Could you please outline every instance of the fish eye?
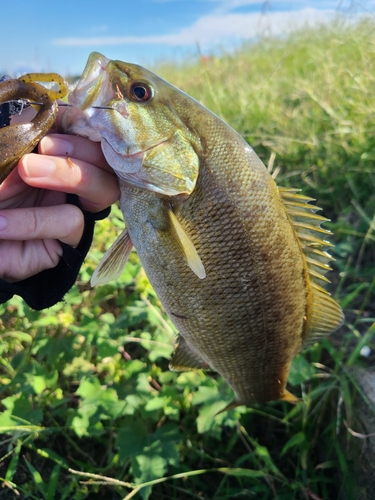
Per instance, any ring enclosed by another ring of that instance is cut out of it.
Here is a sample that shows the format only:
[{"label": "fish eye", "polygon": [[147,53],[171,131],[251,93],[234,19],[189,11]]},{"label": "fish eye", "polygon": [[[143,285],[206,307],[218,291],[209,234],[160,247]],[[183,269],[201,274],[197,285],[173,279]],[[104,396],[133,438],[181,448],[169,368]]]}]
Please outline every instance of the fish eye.
[{"label": "fish eye", "polygon": [[130,98],[135,101],[142,102],[146,102],[150,100],[153,96],[153,92],[151,87],[148,85],[142,82],[136,82],[131,85],[130,92]]}]

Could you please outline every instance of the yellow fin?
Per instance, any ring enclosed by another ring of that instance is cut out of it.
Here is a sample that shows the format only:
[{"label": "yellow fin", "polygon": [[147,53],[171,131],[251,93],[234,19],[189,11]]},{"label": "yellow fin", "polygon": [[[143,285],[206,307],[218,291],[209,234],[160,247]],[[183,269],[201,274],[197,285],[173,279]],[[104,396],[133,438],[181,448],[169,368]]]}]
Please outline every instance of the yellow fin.
[{"label": "yellow fin", "polygon": [[195,247],[188,236],[183,229],[172,210],[170,213],[170,220],[174,229],[176,233],[182,250],[186,261],[189,266],[192,270],[200,279],[204,279],[206,275],[204,267]]},{"label": "yellow fin", "polygon": [[330,282],[324,275],[327,271],[331,270],[329,262],[334,260],[323,248],[334,246],[326,240],[322,239],[322,235],[328,235],[332,232],[321,227],[322,223],[329,220],[319,215],[316,215],[316,211],[321,209],[309,203],[314,199],[298,194],[298,189],[277,187],[279,191],[287,213],[298,237],[303,251],[310,276],[313,283]]},{"label": "yellow fin", "polygon": [[[283,395],[277,400],[281,400],[286,401],[290,403],[295,404],[301,401],[301,399],[295,396],[287,390],[285,388]],[[215,416],[235,408],[239,406],[247,406],[246,404],[240,401],[235,397],[233,401],[231,402],[221,410],[215,414]]]},{"label": "yellow fin", "polygon": [[91,278],[91,286],[104,284],[119,277],[121,274],[125,266],[131,252],[133,246],[127,229],[124,230],[109,249],[104,254],[98,266],[95,270]]},{"label": "yellow fin", "polygon": [[315,214],[319,208],[309,204],[314,199],[297,194],[298,190],[278,187],[279,191],[290,219],[298,236],[308,269],[311,281],[312,291],[312,305],[308,320],[307,330],[303,344],[304,348],[336,330],[345,320],[340,306],[320,284],[329,281],[324,275],[330,269],[329,262],[335,260],[323,249],[334,245],[321,238],[321,234],[330,234],[330,232],[320,227],[321,223],[329,220]]},{"label": "yellow fin", "polygon": [[285,389],[283,395],[280,399],[281,400],[286,401],[290,403],[294,404],[301,401],[302,400],[298,398],[292,394],[292,393]]},{"label": "yellow fin", "polygon": [[176,341],[176,347],[175,352],[169,365],[169,368],[173,371],[187,371],[193,369],[202,369],[206,370],[210,368],[208,364],[202,360],[198,353],[191,348],[183,337],[179,335]]},{"label": "yellow fin", "polygon": [[313,298],[312,311],[310,315],[307,333],[303,343],[303,349],[318,341],[322,337],[327,336],[341,326],[344,320],[344,316],[341,308],[337,302],[333,299],[327,291],[318,286],[312,282]]}]

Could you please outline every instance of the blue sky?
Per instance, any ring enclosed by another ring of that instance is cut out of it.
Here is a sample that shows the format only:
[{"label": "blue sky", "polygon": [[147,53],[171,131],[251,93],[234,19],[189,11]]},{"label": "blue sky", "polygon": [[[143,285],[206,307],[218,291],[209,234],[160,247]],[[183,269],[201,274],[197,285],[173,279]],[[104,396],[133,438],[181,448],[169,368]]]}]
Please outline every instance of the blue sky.
[{"label": "blue sky", "polygon": [[65,76],[81,74],[90,51],[100,51],[109,58],[138,63],[145,66],[155,64],[159,60],[176,60],[197,55],[197,43],[204,54],[215,50],[230,49],[242,40],[255,38],[261,34],[279,35],[307,23],[328,22],[340,13],[350,20],[361,14],[375,15],[375,0],[273,0],[267,1],[245,0],[66,0],[59,2],[48,0],[1,0],[1,24],[2,48],[0,54],[0,74],[6,72],[14,76],[30,71],[57,71]]}]

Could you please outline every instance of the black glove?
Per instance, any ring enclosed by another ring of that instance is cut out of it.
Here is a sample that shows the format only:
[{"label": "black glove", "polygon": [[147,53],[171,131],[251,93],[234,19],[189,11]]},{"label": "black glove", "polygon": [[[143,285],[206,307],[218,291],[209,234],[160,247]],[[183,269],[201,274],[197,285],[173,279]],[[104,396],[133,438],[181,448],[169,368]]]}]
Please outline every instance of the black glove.
[{"label": "black glove", "polygon": [[[24,280],[14,283],[10,283],[4,280],[0,279],[0,303],[6,302],[15,294],[21,296],[32,309],[41,310],[50,307],[60,301],[67,292],[74,284],[78,275],[81,266],[88,252],[92,242],[95,224],[95,221],[103,219],[109,215],[110,211],[110,206],[106,209],[97,213],[92,213],[83,211],[85,220],[84,231],[80,242],[75,249],[66,244],[60,242],[63,249],[63,254],[59,262],[56,267],[42,271],[39,273]],[[67,202],[79,207],[78,198],[76,195],[68,194]]]}]

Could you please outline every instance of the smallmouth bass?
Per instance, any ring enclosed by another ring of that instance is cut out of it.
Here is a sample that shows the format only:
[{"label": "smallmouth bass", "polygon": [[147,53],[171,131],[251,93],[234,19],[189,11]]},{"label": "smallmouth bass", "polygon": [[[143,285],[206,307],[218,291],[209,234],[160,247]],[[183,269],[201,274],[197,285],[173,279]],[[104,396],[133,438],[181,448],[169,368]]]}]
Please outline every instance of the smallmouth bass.
[{"label": "smallmouth bass", "polygon": [[[7,79],[0,82],[0,104],[19,99],[25,99],[32,102],[37,103],[38,111],[36,115],[30,122],[21,124],[7,126],[0,129],[0,183],[2,183],[14,168],[22,156],[32,151],[44,135],[46,135],[55,122],[58,110],[56,99],[64,97],[68,92],[68,86],[64,79],[59,75],[54,73],[31,73],[22,76],[17,79]],[[50,90],[37,83],[37,81],[42,82],[54,82],[58,84],[59,90]]]},{"label": "smallmouth bass", "polygon": [[[105,157],[118,176],[121,190],[121,206],[127,227],[103,258],[93,277],[93,283],[106,282],[120,274],[134,244],[150,281],[179,333],[170,366],[174,371],[209,367],[220,373],[236,393],[233,405],[246,405],[281,399],[296,400],[286,389],[291,361],[301,349],[335,330],[344,321],[341,308],[322,287],[331,258],[325,249],[331,245],[323,239],[329,232],[319,226],[326,220],[315,213],[318,209],[310,204],[311,199],[298,194],[296,190],[278,187],[257,155],[238,133],[192,98],[146,69],[133,64],[110,60],[98,53],[92,53],[77,87],[69,97],[70,107],[63,113],[62,124],[65,132],[81,135],[101,143]],[[92,105],[106,106],[110,109],[94,109]]]}]

